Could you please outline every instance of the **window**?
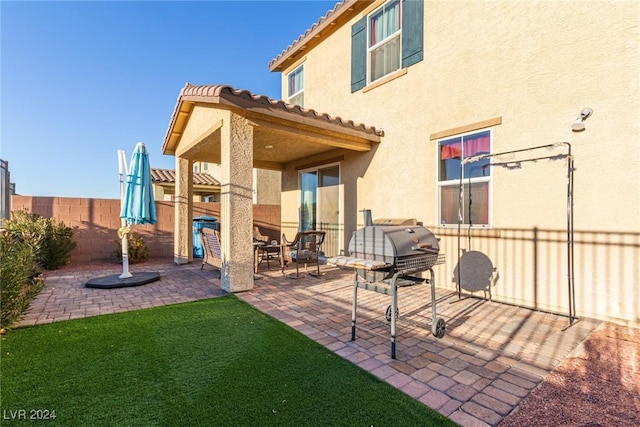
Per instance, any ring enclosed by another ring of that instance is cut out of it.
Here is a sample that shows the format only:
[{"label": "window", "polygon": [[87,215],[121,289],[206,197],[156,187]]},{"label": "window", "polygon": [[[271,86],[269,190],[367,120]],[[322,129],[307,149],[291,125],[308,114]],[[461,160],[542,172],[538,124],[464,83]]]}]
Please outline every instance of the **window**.
[{"label": "window", "polygon": [[395,0],[386,4],[371,15],[368,20],[368,46],[369,80],[372,82],[400,68],[400,5],[399,0]]},{"label": "window", "polygon": [[[439,224],[444,225],[457,224],[460,220],[462,224],[484,226],[489,226],[489,209],[491,172],[489,159],[462,162],[466,159],[484,154],[490,154],[491,146],[491,130],[486,130],[440,140],[438,144],[438,182]],[[460,195],[460,186],[462,182],[462,195]]]},{"label": "window", "polygon": [[390,0],[367,16],[362,18],[352,26],[351,61],[351,91],[354,92],[379,79],[402,68],[407,68],[423,59],[423,30],[424,2],[411,0]]},{"label": "window", "polygon": [[288,102],[295,105],[304,106],[304,79],[303,66],[301,65],[288,75]]}]

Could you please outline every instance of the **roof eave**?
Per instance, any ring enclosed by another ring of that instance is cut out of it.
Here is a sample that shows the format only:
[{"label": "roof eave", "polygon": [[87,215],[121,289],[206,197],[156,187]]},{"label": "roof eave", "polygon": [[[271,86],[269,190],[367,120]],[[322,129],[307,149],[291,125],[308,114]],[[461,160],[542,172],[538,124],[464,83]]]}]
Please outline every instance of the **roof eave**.
[{"label": "roof eave", "polygon": [[373,0],[344,0],[337,4],[300,36],[290,45],[269,63],[269,70],[272,72],[282,72],[295,62],[307,52],[316,46],[332,34],[339,28],[373,3]]},{"label": "roof eave", "polygon": [[267,117],[300,123],[372,142],[379,142],[384,133],[382,130],[337,117],[332,117],[325,113],[320,113],[314,110],[288,104],[280,100],[274,100],[262,95],[255,95],[245,90],[238,90],[226,85],[212,85],[194,86],[187,83],[180,93],[162,145],[162,153],[166,155],[174,155],[195,104],[215,104],[229,108],[237,108],[245,111],[249,111]]},{"label": "roof eave", "polygon": [[181,90],[168,127],[162,146],[162,153],[166,155],[175,155],[175,151],[177,147],[187,122],[193,108],[194,102],[184,102]]}]

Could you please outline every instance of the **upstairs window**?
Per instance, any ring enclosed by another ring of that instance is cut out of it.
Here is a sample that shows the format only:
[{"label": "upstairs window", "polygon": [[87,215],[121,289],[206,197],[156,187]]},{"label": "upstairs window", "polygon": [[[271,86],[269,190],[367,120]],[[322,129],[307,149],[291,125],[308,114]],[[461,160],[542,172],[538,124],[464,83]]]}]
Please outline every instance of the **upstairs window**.
[{"label": "upstairs window", "polygon": [[400,4],[399,0],[395,0],[387,3],[368,17],[368,27],[369,41],[368,45],[369,81],[372,82],[399,69],[401,65],[400,60],[400,49],[401,25]]},{"label": "upstairs window", "polygon": [[400,69],[409,67],[423,60],[423,50],[424,2],[413,0],[390,0],[367,16],[363,17],[351,27],[351,92],[355,92],[369,84]]},{"label": "upstairs window", "polygon": [[288,75],[288,90],[287,94],[289,103],[304,107],[304,70],[302,64]]},{"label": "upstairs window", "polygon": [[[485,130],[446,139],[438,142],[438,184],[439,222],[442,226],[462,224],[477,226],[489,226],[489,221],[490,189],[491,173],[489,159],[463,163],[465,159],[491,153],[491,130]],[[462,195],[460,195],[460,186],[462,182]]]}]

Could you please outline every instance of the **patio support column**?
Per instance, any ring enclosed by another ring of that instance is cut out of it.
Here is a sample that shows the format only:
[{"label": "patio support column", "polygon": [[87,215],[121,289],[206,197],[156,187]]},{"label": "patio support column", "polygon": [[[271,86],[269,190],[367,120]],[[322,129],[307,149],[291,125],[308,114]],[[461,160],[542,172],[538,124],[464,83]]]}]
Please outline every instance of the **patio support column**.
[{"label": "patio support column", "polygon": [[223,260],[221,275],[221,287],[228,292],[238,292],[252,289],[254,276],[253,265],[253,249],[252,245],[253,213],[253,127],[248,124],[246,119],[229,111],[229,120],[225,120],[225,124],[221,129],[221,240]]},{"label": "patio support column", "polygon": [[193,261],[193,244],[192,231],[193,227],[192,223],[193,199],[193,179],[192,162],[188,159],[176,156],[175,175],[175,204],[174,213],[175,217],[174,224],[174,262],[177,264],[185,264]]}]

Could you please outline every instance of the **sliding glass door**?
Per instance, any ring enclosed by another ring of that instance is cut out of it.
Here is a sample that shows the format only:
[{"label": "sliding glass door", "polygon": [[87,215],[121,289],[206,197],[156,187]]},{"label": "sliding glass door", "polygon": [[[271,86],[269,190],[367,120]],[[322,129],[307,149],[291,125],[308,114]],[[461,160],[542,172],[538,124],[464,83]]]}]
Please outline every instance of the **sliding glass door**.
[{"label": "sliding glass door", "polygon": [[339,218],[340,210],[340,168],[338,164],[300,171],[300,231],[319,230],[328,232],[323,247],[325,254],[329,256],[336,255],[339,247],[339,234],[340,223]]}]

